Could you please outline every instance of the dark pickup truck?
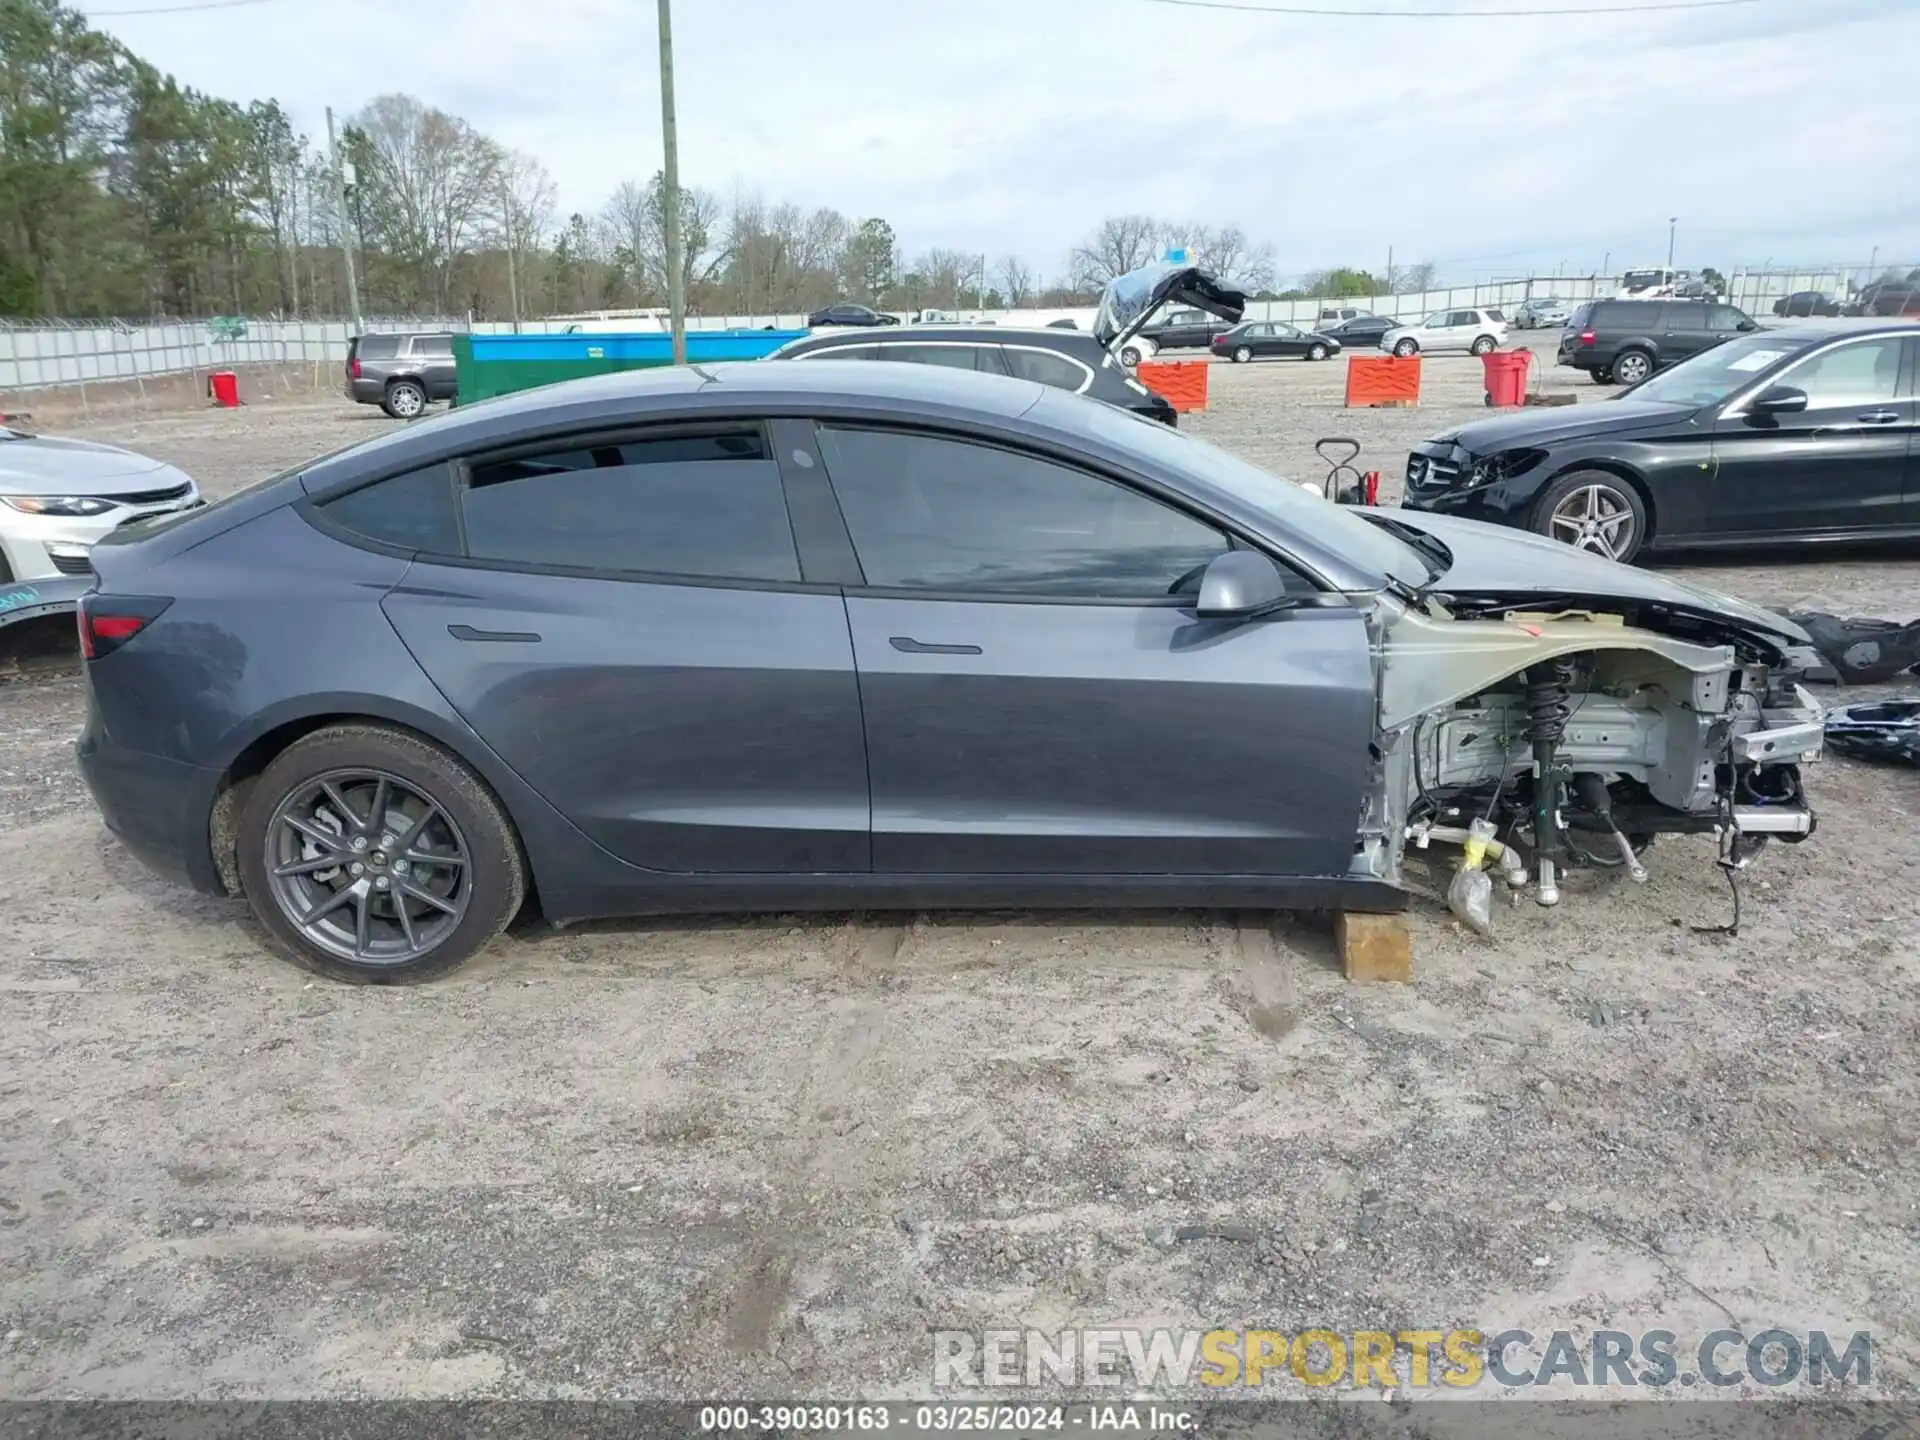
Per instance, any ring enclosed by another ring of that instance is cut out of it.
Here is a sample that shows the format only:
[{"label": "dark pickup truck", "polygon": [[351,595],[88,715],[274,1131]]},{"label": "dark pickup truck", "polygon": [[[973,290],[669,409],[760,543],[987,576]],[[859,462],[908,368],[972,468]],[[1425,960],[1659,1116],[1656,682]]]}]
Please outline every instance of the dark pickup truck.
[{"label": "dark pickup truck", "polygon": [[1140,333],[1161,350],[1181,348],[1208,348],[1215,338],[1233,328],[1225,319],[1197,310],[1189,309],[1170,312],[1165,318],[1148,325]]}]

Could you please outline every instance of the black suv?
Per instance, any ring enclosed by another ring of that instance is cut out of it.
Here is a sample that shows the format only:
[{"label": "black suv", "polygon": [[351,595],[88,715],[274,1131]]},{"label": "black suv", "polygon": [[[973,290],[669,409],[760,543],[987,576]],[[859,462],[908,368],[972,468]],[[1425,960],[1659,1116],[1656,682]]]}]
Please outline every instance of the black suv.
[{"label": "black suv", "polygon": [[1737,334],[1758,329],[1757,323],[1734,306],[1705,300],[1612,300],[1586,301],[1575,310],[1560,335],[1558,363],[1586,371],[1598,383],[1636,384],[1659,369],[1700,353]]},{"label": "black suv", "polygon": [[454,399],[458,387],[450,333],[405,333],[362,334],[351,339],[345,367],[347,396],[357,403],[380,405],[388,415],[400,419],[416,418],[434,401]]},{"label": "black suv", "polygon": [[997,326],[941,325],[862,333],[817,335],[793,341],[774,353],[769,359],[860,359],[936,365],[1017,377],[1081,394],[1170,425],[1178,423],[1172,404],[1131,375],[1091,333],[1053,328],[1018,330]]}]

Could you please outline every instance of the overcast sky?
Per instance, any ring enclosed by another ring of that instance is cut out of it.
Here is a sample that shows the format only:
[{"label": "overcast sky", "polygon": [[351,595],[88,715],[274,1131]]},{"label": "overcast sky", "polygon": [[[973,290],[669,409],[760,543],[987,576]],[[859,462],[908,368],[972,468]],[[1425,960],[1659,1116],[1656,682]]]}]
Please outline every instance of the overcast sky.
[{"label": "overcast sky", "polygon": [[[1679,13],[1474,20],[1313,18],[1182,8],[1133,0],[675,0],[682,182],[888,218],[909,254],[933,245],[1023,255],[1047,277],[1061,271],[1072,243],[1104,215],[1135,211],[1241,226],[1275,246],[1282,275],[1338,264],[1435,261],[1446,278],[1663,262],[1670,216],[1679,216],[1676,263],[1689,268],[1840,260],[1920,263],[1920,0],[1773,0]],[[654,3],[644,0],[270,0],[226,10],[110,17],[106,13],[169,0],[80,0],[80,7],[142,56],[191,84],[239,101],[276,96],[317,140],[326,104],[342,116],[383,91],[408,91],[545,162],[560,187],[562,210],[596,210],[619,179],[649,175],[661,160]],[[1314,0],[1323,7],[1510,9],[1599,4],[1599,0]]]}]

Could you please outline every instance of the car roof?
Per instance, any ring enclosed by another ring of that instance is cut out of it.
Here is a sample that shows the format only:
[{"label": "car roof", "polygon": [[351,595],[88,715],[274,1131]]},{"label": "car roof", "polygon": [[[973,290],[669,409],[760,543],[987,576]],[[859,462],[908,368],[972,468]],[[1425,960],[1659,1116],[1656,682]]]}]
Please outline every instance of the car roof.
[{"label": "car roof", "polygon": [[802,366],[755,361],[617,372],[542,386],[451,409],[384,436],[316,460],[302,472],[301,483],[310,495],[327,492],[379,474],[392,473],[498,444],[509,444],[601,426],[710,415],[806,413],[817,406],[884,417],[928,416],[956,421],[1016,419],[1030,409],[1046,388],[1028,380],[917,364],[821,360]]},{"label": "car roof", "polygon": [[1013,327],[960,322],[932,323],[889,326],[872,332],[845,332],[807,336],[787,343],[770,358],[792,357],[823,349],[908,343],[972,343],[1027,344],[1063,351],[1104,351],[1104,347],[1090,331],[1050,327]]}]

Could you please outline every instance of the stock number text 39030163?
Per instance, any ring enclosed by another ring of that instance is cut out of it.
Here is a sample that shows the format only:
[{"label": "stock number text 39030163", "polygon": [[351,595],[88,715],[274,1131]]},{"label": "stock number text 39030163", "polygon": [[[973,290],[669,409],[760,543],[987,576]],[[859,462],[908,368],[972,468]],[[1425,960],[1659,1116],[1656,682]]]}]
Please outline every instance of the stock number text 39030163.
[{"label": "stock number text 39030163", "polygon": [[888,1431],[909,1434],[974,1433],[1029,1434],[1101,1427],[1087,1424],[1070,1425],[1067,1406],[1059,1405],[899,1402],[840,1404],[725,1404],[702,1407],[699,1416],[700,1430],[706,1433],[798,1433],[812,1431],[844,1434]]}]

